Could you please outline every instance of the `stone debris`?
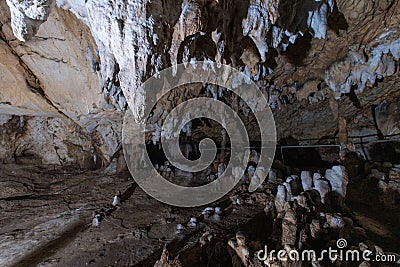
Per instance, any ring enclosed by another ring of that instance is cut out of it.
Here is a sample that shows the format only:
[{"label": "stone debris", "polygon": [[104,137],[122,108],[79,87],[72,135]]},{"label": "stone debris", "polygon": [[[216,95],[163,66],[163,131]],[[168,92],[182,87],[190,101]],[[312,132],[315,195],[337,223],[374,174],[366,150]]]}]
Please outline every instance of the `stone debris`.
[{"label": "stone debris", "polygon": [[293,209],[288,209],[285,213],[282,223],[282,234],[281,241],[283,246],[288,245],[289,245],[293,246],[297,244],[297,219],[296,214]]},{"label": "stone debris", "polygon": [[177,257],[172,260],[170,258],[170,254],[168,251],[166,246],[164,246],[163,251],[160,258],[154,265],[154,267],[181,267],[183,266],[179,259]]},{"label": "stone debris", "polygon": [[228,243],[229,247],[230,247],[234,250],[241,260],[245,267],[249,266],[250,262],[250,256],[249,249],[246,244],[246,238],[243,232],[237,232],[235,237],[229,240]]},{"label": "stone debris", "polygon": [[205,231],[207,232],[204,232],[202,236],[200,237],[199,241],[200,247],[204,247],[208,245],[213,239],[215,236],[214,234],[209,231]]}]

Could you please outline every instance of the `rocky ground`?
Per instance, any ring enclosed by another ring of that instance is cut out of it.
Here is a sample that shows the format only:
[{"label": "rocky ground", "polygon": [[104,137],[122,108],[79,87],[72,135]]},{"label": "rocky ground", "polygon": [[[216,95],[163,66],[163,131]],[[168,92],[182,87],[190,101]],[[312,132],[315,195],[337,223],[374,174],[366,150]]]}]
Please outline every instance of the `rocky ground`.
[{"label": "rocky ground", "polygon": [[[136,185],[128,173],[108,174],[101,172],[80,172],[55,168],[51,170],[27,165],[1,164],[0,207],[2,211],[0,239],[0,266],[261,266],[262,262],[256,258],[254,253],[264,247],[303,250],[311,247],[318,250],[333,244],[340,238],[346,238],[349,247],[361,250],[367,248],[376,253],[400,253],[399,222],[400,216],[399,199],[399,168],[388,163],[371,163],[353,159],[351,167],[340,166],[303,171],[275,162],[267,182],[254,193],[248,193],[246,182],[240,185],[226,197],[208,207],[190,208],[176,208],[161,203],[151,198]],[[313,266],[356,266],[367,263],[325,262],[313,262]],[[264,262],[269,266],[299,266],[299,262],[277,262]],[[114,195],[119,195],[120,204],[112,206]],[[393,263],[380,264],[375,266],[394,266]]]}]

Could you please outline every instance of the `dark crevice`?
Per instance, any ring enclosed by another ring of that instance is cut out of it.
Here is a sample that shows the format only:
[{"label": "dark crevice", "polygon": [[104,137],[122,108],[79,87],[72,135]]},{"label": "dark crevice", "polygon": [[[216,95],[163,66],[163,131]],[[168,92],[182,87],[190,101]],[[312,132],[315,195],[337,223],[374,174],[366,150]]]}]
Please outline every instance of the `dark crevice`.
[{"label": "dark crevice", "polygon": [[332,11],[328,17],[327,24],[328,24],[328,28],[332,30],[338,35],[339,35],[339,31],[342,30],[347,31],[349,26],[343,14],[338,9],[337,5],[334,5],[333,11]]},{"label": "dark crevice", "polygon": [[282,53],[290,63],[296,66],[304,66],[304,62],[307,57],[309,52],[311,48],[311,42],[313,38],[311,34],[307,32],[302,36],[298,38],[297,37],[295,44],[291,45],[288,46],[286,51]]},{"label": "dark crevice", "polygon": [[362,107],[361,103],[358,98],[356,92],[355,92],[357,88],[354,86],[352,86],[350,90],[350,93],[346,94],[349,98],[353,104],[357,109],[362,109]]}]

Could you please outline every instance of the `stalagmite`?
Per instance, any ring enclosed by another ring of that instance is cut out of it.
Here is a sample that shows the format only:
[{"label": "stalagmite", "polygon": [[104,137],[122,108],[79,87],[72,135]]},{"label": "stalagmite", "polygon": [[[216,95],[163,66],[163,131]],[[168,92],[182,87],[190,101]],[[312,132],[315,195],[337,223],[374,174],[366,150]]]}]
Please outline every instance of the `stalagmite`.
[{"label": "stalagmite", "polygon": [[346,170],[344,166],[334,166],[330,169],[326,170],[325,174],[325,178],[329,181],[332,188],[332,191],[337,193],[343,197],[347,196],[346,195],[348,182],[348,175]]},{"label": "stalagmite", "polygon": [[277,179],[277,174],[276,170],[270,169],[269,173],[268,174],[268,183],[275,183]]},{"label": "stalagmite", "polygon": [[301,174],[301,180],[302,186],[304,191],[311,190],[313,185],[312,174],[311,172],[307,171],[302,171]]},{"label": "stalagmite", "polygon": [[287,200],[287,190],[285,186],[283,185],[278,185],[277,189],[277,193],[275,199],[275,206],[278,213],[280,213],[284,211],[284,206]]},{"label": "stalagmite", "polygon": [[189,224],[189,227],[193,228],[197,227],[198,223],[198,221],[196,217],[191,217],[188,226]]},{"label": "stalagmite", "polygon": [[225,163],[221,162],[223,163],[218,164],[218,168],[217,177],[223,176],[222,175],[225,171],[226,167]]},{"label": "stalagmite", "polygon": [[92,226],[97,227],[101,226],[100,225],[101,220],[102,218],[101,214],[100,214],[96,212],[92,221]]},{"label": "stalagmite", "polygon": [[185,228],[182,224],[178,224],[177,226],[176,233],[179,234],[183,232]]},{"label": "stalagmite", "polygon": [[325,197],[331,190],[330,186],[328,181],[322,178],[320,174],[315,173],[313,177],[313,181],[314,187],[320,194],[322,203],[325,203]]},{"label": "stalagmite", "polygon": [[[253,253],[265,245],[277,250],[283,249],[286,255],[308,249],[334,248],[339,237],[347,240],[349,249],[372,250],[376,254],[395,247],[399,240],[396,235],[400,190],[399,141],[400,128],[399,75],[400,45],[400,0],[296,0],[292,1],[272,0],[227,1],[217,0],[7,0],[0,3],[0,209],[5,216],[0,222],[0,266],[38,265],[77,266],[149,266],[155,263],[157,267],[239,265],[252,266],[296,267],[302,265],[323,266],[330,263],[329,259],[300,262],[296,260],[283,261],[273,257],[265,261],[257,259]],[[205,137],[215,142],[216,153],[205,170],[191,172],[181,169],[174,158],[181,155],[194,162],[215,150],[197,150]],[[160,141],[177,137],[179,144],[173,152]],[[223,193],[224,182],[238,182],[236,186]],[[240,149],[246,149],[244,164],[235,166],[235,160],[244,158]],[[239,134],[238,126],[243,123],[247,135]],[[42,251],[53,244],[51,257]],[[204,200],[200,207],[192,207],[194,200]],[[179,115],[172,111],[179,105],[184,108]],[[238,117],[232,117],[222,106],[235,112]],[[206,81],[198,75],[204,73],[211,79]],[[353,264],[374,265],[362,260]],[[254,86],[257,98],[247,86]],[[88,210],[96,211],[92,216],[86,217]],[[244,235],[238,229],[246,229],[247,241]],[[239,143],[237,139],[246,139],[246,144]],[[164,201],[161,196],[168,196],[171,201]],[[215,181],[225,175],[228,180]],[[180,62],[185,71],[178,71]],[[178,191],[170,190],[172,183]]]},{"label": "stalagmite", "polygon": [[115,194],[112,205],[115,207],[117,207],[121,205],[121,203],[120,194],[116,195]]}]

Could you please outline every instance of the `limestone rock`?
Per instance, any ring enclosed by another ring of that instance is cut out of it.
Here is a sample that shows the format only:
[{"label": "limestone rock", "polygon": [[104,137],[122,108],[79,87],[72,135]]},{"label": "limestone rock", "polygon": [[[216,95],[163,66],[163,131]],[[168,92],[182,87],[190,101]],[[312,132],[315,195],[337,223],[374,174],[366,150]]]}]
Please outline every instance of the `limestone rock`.
[{"label": "limestone rock", "polygon": [[304,191],[309,190],[311,190],[313,185],[312,173],[308,171],[302,171],[301,174],[301,180],[302,186]]},{"label": "limestone rock", "polygon": [[11,13],[11,21],[13,28],[14,35],[21,41],[25,41],[31,39],[36,33],[42,23],[46,21],[50,13],[50,10],[54,4],[54,0],[36,0],[32,1],[22,0],[7,0],[7,4],[9,5]]},{"label": "limestone rock", "polygon": [[275,183],[277,178],[277,174],[276,170],[270,169],[269,173],[268,174],[268,183]]},{"label": "limestone rock", "polygon": [[31,189],[30,187],[21,183],[14,181],[7,181],[5,182],[0,182],[0,198],[3,199],[27,195],[29,194],[29,189]]},{"label": "limestone rock", "polygon": [[327,213],[326,215],[327,225],[328,227],[333,228],[343,228],[345,225],[345,223],[342,217],[338,214],[331,214]]},{"label": "limestone rock", "polygon": [[[21,115],[44,116],[42,115],[53,116],[59,116],[59,115],[56,109],[48,104],[45,99],[40,96],[40,94],[35,93],[36,91],[26,82],[28,74],[23,67],[19,65],[19,58],[13,54],[13,52],[4,41],[0,40],[0,54],[1,58],[0,69],[0,79],[2,87],[2,91],[0,95],[0,111],[2,114]],[[14,93],[18,91],[18,94]]]},{"label": "limestone rock", "polygon": [[348,176],[346,170],[344,166],[334,166],[330,169],[326,170],[325,174],[325,178],[329,181],[332,188],[332,191],[337,193],[344,197],[346,196],[348,182]]},{"label": "limestone rock", "polygon": [[181,267],[182,265],[178,259],[176,258],[172,260],[170,260],[170,256],[168,251],[166,247],[164,247],[161,257],[155,264],[154,267]]},{"label": "limestone rock", "polygon": [[242,232],[238,232],[236,235],[236,237],[231,239],[228,241],[228,245],[235,251],[241,260],[244,266],[249,266],[250,262],[250,258],[249,249],[246,244],[246,240],[245,236]]},{"label": "limestone rock", "polygon": [[282,222],[282,236],[281,241],[282,239],[282,245],[292,245],[292,246],[296,245],[297,241],[297,222],[296,213],[291,209],[290,209],[286,211],[286,212]]},{"label": "limestone rock", "polygon": [[313,219],[310,225],[310,231],[311,235],[313,238],[317,238],[321,231],[320,223],[319,220]]},{"label": "limestone rock", "polygon": [[375,109],[375,116],[377,124],[379,128],[383,135],[392,135],[399,134],[400,132],[400,123],[399,125],[400,117],[400,102],[387,103],[389,102],[385,101],[384,101],[378,105]]},{"label": "limestone rock", "polygon": [[277,189],[277,193],[275,199],[275,206],[278,213],[284,211],[284,206],[286,202],[287,198],[287,190],[285,186],[283,185],[278,185]]},{"label": "limestone rock", "polygon": [[322,179],[322,177],[318,174],[314,174],[313,179],[314,188],[320,193],[322,203],[325,203],[325,197],[331,190],[328,180]]}]

